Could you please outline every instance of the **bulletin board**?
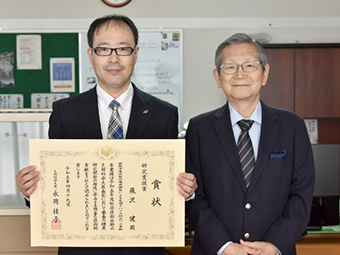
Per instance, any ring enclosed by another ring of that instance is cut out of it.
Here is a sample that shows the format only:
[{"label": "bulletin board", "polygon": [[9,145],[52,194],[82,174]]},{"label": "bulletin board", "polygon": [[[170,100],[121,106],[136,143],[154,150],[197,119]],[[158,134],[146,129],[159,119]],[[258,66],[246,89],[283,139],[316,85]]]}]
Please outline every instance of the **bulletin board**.
[{"label": "bulletin board", "polygon": [[42,69],[38,70],[17,70],[16,49],[16,39],[17,35],[31,35],[37,33],[0,33],[0,53],[9,52],[14,52],[14,80],[15,82],[14,87],[0,87],[0,96],[4,94],[23,94],[23,102],[24,108],[31,108],[31,94],[38,93],[51,93],[50,88],[50,58],[74,58],[75,74],[75,92],[67,93],[71,96],[75,94],[79,93],[79,50],[78,33],[38,33],[41,37],[41,47]]}]

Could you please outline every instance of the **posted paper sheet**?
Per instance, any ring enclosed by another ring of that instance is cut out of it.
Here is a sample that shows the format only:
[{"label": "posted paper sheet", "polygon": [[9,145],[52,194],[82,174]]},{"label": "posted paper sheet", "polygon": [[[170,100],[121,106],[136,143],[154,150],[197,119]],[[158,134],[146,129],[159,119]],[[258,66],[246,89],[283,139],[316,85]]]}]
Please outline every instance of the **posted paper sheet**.
[{"label": "posted paper sheet", "polygon": [[135,247],[184,246],[184,198],[179,194],[176,182],[178,174],[185,171],[185,140],[64,140],[30,139],[30,163],[36,166],[41,173],[37,188],[30,198],[31,203],[31,246],[78,246],[82,247],[93,246],[130,246]]}]

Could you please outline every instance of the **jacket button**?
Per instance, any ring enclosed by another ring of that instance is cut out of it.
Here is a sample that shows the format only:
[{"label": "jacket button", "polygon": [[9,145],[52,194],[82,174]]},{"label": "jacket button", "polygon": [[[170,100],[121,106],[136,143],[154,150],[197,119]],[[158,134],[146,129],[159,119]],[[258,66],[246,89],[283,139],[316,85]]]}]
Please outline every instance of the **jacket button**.
[{"label": "jacket button", "polygon": [[250,238],[250,234],[249,233],[245,233],[244,236],[247,240],[248,239]]},{"label": "jacket button", "polygon": [[249,203],[248,202],[245,206],[245,207],[247,210],[251,209],[251,204]]}]

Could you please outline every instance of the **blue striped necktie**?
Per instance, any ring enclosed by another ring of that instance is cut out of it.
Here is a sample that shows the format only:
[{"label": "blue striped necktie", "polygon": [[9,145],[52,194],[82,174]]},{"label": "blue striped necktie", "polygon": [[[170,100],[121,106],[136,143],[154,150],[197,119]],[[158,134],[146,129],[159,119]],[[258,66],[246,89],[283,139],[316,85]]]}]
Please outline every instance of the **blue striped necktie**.
[{"label": "blue striped necktie", "polygon": [[108,131],[107,138],[110,139],[124,139],[123,134],[123,128],[121,119],[119,114],[118,109],[120,105],[116,100],[114,100],[110,103],[109,107],[112,108],[112,113],[111,117],[109,121],[108,127]]},{"label": "blue striped necktie", "polygon": [[248,132],[252,125],[254,121],[250,120],[247,120],[243,119],[238,122],[238,124],[242,130],[239,137],[237,145],[238,152],[240,157],[240,161],[242,168],[244,178],[247,189],[249,187],[252,175],[255,165],[255,161],[253,148],[251,140]]}]

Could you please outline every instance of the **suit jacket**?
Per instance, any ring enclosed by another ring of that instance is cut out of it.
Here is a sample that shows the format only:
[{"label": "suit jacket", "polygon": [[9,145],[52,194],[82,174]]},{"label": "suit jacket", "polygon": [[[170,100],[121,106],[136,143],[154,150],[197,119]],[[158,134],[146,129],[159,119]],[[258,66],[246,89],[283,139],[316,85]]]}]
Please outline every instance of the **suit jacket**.
[{"label": "suit jacket", "polygon": [[[97,95],[95,88],[70,98],[59,100],[53,104],[53,111],[50,117],[49,139],[102,139],[99,117]],[[176,107],[141,91],[133,84],[134,94],[132,101],[132,106],[128,128],[126,136],[127,139],[176,139],[178,136],[178,112]],[[58,254],[63,255],[87,254],[104,255],[164,255],[164,248],[79,248],[61,247]]]},{"label": "suit jacket", "polygon": [[192,247],[191,254],[197,255],[214,254],[228,241],[238,242],[242,239],[248,241],[267,241],[273,244],[285,255],[296,255],[295,244],[304,232],[309,220],[314,186],[314,162],[310,142],[303,119],[293,113],[288,111],[270,107],[262,102],[262,121],[258,155],[250,186],[246,189],[230,119],[228,104],[216,110],[198,116],[190,120],[186,136],[187,155],[186,159],[188,172],[194,173],[197,179],[198,186],[195,199],[189,202],[187,213],[189,221],[195,232],[195,237]]}]

